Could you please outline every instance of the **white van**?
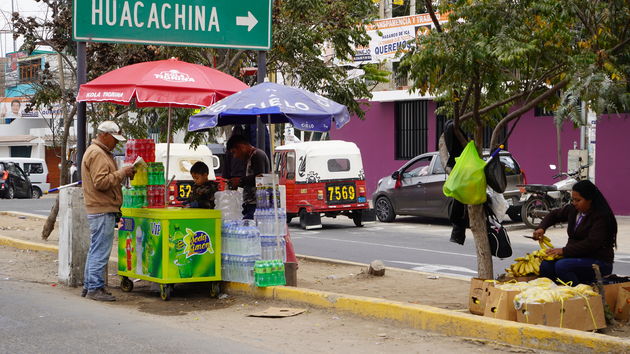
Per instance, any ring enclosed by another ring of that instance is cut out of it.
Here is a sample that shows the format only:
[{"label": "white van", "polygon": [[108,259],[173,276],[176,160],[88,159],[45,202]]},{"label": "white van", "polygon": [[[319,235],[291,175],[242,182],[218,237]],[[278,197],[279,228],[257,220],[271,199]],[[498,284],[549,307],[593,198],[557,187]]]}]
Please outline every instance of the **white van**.
[{"label": "white van", "polygon": [[[188,144],[175,143],[170,145],[170,155],[167,182],[174,176],[174,180],[169,187],[169,196],[168,205],[180,205],[182,201],[187,199],[192,189],[193,181],[190,172],[192,165],[198,161],[202,161],[208,166],[209,170],[208,180],[216,180],[216,178],[214,170],[220,168],[220,161],[218,157],[212,154],[212,152],[206,145],[199,145],[195,150]],[[163,162],[166,171],[167,143],[161,143],[155,145],[155,162]]]},{"label": "white van", "polygon": [[50,189],[50,184],[47,165],[45,161],[46,160],[35,158],[1,157],[1,161],[13,162],[19,165],[22,170],[26,173],[32,183],[33,191],[33,198],[39,198]]}]

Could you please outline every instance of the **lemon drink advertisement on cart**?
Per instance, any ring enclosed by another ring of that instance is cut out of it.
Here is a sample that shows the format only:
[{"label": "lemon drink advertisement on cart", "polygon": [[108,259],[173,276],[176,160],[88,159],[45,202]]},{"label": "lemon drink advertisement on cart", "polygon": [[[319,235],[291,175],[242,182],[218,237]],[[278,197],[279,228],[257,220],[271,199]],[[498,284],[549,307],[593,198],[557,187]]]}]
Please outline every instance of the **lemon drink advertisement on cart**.
[{"label": "lemon drink advertisement on cart", "polygon": [[146,280],[163,284],[191,282],[200,282],[220,280],[220,227],[220,212],[212,210],[188,209],[125,209],[118,238],[119,246],[119,256],[118,271],[119,275]]}]

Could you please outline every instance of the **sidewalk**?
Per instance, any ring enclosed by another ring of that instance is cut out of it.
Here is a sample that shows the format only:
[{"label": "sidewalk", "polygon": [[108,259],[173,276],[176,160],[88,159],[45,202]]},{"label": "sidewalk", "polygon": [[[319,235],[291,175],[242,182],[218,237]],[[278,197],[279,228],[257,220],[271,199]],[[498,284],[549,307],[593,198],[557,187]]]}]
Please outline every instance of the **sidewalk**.
[{"label": "sidewalk", "polygon": [[[317,266],[316,270],[307,271],[315,261],[307,260],[298,272],[298,284],[309,288],[272,287],[263,289],[235,283],[227,283],[227,292],[246,294],[257,297],[287,301],[380,319],[389,319],[413,328],[432,331],[449,336],[470,337],[539,349],[570,352],[630,352],[630,340],[599,334],[541,326],[536,326],[472,315],[467,312],[467,297],[469,285],[465,281],[450,279],[429,280],[426,273],[388,269],[386,276],[381,278],[360,277],[356,273],[363,265],[340,263],[328,264],[328,268]],[[57,239],[53,237],[48,241],[42,241],[33,218],[23,219],[0,213],[0,235],[10,231],[13,237],[0,237],[0,244],[29,249],[40,247],[49,251],[56,250]],[[24,230],[3,230],[8,220],[22,220]],[[620,230],[629,230],[629,217],[620,221]],[[561,237],[563,229],[557,228],[548,233],[553,237]],[[348,274],[353,268],[356,274]]]}]

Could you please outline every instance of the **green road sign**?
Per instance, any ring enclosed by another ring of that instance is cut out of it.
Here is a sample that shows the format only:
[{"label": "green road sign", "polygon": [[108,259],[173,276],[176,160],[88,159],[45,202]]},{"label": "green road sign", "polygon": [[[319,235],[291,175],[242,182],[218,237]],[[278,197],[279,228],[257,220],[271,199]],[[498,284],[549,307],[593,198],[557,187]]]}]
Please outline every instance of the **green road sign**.
[{"label": "green road sign", "polygon": [[87,41],[165,45],[255,49],[260,50],[269,49],[271,45],[271,32],[272,0],[242,0],[238,1],[228,0],[74,0],[73,36],[76,41]]}]

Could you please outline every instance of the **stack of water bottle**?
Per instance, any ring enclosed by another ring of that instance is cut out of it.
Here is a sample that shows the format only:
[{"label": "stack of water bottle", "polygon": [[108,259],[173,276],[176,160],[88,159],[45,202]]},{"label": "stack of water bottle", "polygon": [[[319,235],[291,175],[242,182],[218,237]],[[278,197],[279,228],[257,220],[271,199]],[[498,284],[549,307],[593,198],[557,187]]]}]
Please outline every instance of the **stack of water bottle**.
[{"label": "stack of water bottle", "polygon": [[243,218],[242,211],[242,205],[243,201],[242,196],[242,191],[227,190],[223,191],[216,192],[214,197],[215,203],[215,209],[221,211],[222,220],[239,220]]},{"label": "stack of water bottle", "polygon": [[222,231],[222,279],[228,281],[244,283],[250,284],[254,282],[254,277],[253,271],[256,260],[260,260],[261,245],[259,232],[253,220],[224,220]]},{"label": "stack of water bottle", "polygon": [[286,214],[284,209],[279,207],[280,196],[277,187],[274,199],[274,189],[269,186],[257,186],[257,207],[254,217],[258,228],[260,232],[261,244],[261,260],[256,262],[254,268],[254,277],[257,286],[285,285],[284,264],[286,257],[285,233],[286,227]]},{"label": "stack of water bottle", "polygon": [[130,180],[131,188],[123,187],[123,207],[130,208],[139,208],[148,207],[159,208],[164,207],[164,172],[163,163],[155,163],[155,143],[150,139],[129,139],[126,145],[124,162],[128,164],[135,164],[136,160],[141,157],[145,164],[137,164],[134,178]]}]

